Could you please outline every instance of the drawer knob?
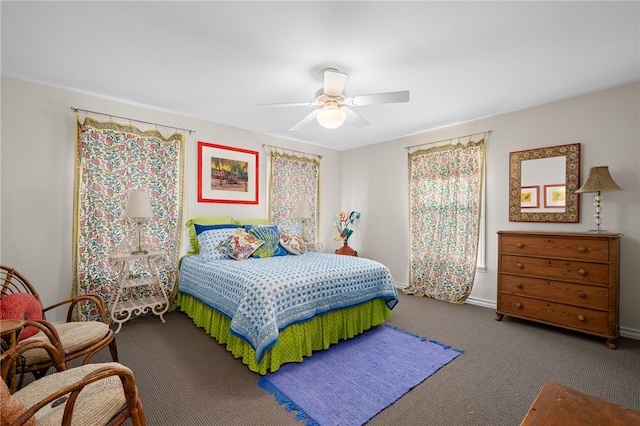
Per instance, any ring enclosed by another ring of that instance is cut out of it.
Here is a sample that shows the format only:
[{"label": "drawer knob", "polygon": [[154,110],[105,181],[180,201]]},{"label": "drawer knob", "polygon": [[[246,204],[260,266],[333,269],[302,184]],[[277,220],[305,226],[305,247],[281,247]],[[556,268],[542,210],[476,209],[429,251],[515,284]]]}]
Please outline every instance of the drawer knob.
[{"label": "drawer knob", "polygon": [[587,271],[583,269],[579,269],[578,272],[581,275],[586,275]]},{"label": "drawer knob", "polygon": [[516,247],[518,248],[522,248],[523,246],[523,244],[519,242],[517,244],[516,242]]},{"label": "drawer knob", "polygon": [[582,315],[578,315],[578,319],[581,321],[585,321],[585,317]]},{"label": "drawer knob", "polygon": [[519,303],[517,303],[514,305],[518,308],[521,308],[522,306],[522,304],[518,302]]},{"label": "drawer knob", "polygon": [[523,287],[524,286],[520,283],[517,283],[516,286],[517,288],[522,289]]},{"label": "drawer knob", "polygon": [[578,251],[581,252],[586,252],[586,247],[581,247],[583,246],[579,247],[578,246]]},{"label": "drawer knob", "polygon": [[579,292],[581,293],[578,293],[578,296],[581,298],[585,298],[585,294],[583,292]]},{"label": "drawer knob", "polygon": [[521,262],[517,262],[516,265],[517,268],[521,269],[523,268],[523,264]]}]

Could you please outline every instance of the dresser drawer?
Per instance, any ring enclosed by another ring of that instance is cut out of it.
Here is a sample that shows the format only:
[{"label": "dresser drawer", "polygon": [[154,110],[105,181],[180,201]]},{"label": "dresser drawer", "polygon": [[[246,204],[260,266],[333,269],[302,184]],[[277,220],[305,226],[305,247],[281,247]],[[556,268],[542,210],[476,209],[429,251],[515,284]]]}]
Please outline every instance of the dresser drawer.
[{"label": "dresser drawer", "polygon": [[565,327],[606,335],[617,334],[612,330],[613,326],[609,327],[608,312],[551,302],[514,295],[501,293],[499,297],[498,311],[515,316],[519,316],[552,324],[560,324]]},{"label": "dresser drawer", "polygon": [[505,274],[501,274],[499,291],[529,297],[540,298],[551,301],[570,304],[578,306],[596,309],[608,310],[609,304],[609,289],[603,286],[587,285],[527,277]]},{"label": "dresser drawer", "polygon": [[601,239],[574,238],[550,236],[518,234],[512,235],[506,234],[501,236],[501,252],[526,256],[548,256],[581,260],[604,262],[609,262],[609,241]]},{"label": "dresser drawer", "polygon": [[547,258],[527,257],[504,254],[500,256],[499,272],[504,272],[521,275],[581,282],[595,284],[608,285],[610,279],[609,274],[609,265],[602,263],[595,263]]}]

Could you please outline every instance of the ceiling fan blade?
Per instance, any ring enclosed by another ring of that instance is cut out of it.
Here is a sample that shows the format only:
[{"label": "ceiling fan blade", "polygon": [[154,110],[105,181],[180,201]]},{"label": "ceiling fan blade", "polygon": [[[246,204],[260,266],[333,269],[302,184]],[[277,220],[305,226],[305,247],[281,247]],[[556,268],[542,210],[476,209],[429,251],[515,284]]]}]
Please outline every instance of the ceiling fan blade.
[{"label": "ceiling fan blade", "polygon": [[260,104],[256,105],[256,108],[262,108],[283,107],[305,106],[313,106],[317,105],[317,101],[311,101],[309,102],[302,102],[282,103],[264,104]]},{"label": "ceiling fan blade", "polygon": [[369,122],[353,110],[351,108],[345,107],[341,107],[347,114],[347,122],[355,127],[360,128],[365,126],[369,124]]},{"label": "ceiling fan blade", "polygon": [[333,69],[327,69],[323,71],[324,85],[324,94],[331,96],[338,96],[342,95],[347,78],[347,74],[339,72]]},{"label": "ceiling fan blade", "polygon": [[309,114],[303,118],[295,124],[290,128],[289,127],[288,131],[295,131],[300,130],[300,129],[308,124],[315,119],[320,109],[315,109]]},{"label": "ceiling fan blade", "polygon": [[376,94],[364,95],[349,97],[345,99],[345,104],[352,106],[374,105],[377,104],[392,103],[409,102],[409,91],[399,91],[397,92],[391,92]]}]

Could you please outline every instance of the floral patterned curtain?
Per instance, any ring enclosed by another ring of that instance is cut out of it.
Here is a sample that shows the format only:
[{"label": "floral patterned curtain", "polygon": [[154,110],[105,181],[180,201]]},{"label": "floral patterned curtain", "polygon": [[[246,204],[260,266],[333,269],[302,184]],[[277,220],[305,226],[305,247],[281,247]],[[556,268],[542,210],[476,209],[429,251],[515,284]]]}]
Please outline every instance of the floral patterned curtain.
[{"label": "floral patterned curtain", "polygon": [[306,236],[310,247],[316,246],[318,232],[319,192],[319,179],[320,165],[319,160],[282,153],[272,150],[270,154],[271,161],[270,194],[269,198],[270,206],[270,219],[274,224],[287,225],[300,225],[300,219],[293,217],[299,200],[308,200],[311,205],[311,218],[306,221]]},{"label": "floral patterned curtain", "polygon": [[[108,122],[102,122],[86,117],[82,122],[78,119],[74,203],[73,296],[88,293],[99,293],[108,305],[117,275],[109,266],[109,254],[116,252],[129,252],[138,245],[135,223],[122,215],[129,192],[141,190],[149,193],[154,217],[146,221],[142,229],[142,245],[149,250],[164,250],[167,256],[157,272],[169,295],[176,280],[181,241],[183,193],[184,134],[175,133],[166,138],[156,129],[142,131],[134,126]],[[82,311],[75,314],[84,319],[95,319],[97,312]],[[130,296],[145,292],[145,288],[136,288]]]},{"label": "floral patterned curtain", "polygon": [[480,224],[481,193],[484,162],[485,142],[483,138],[478,142],[469,142],[466,146],[461,144],[434,147],[409,153],[410,243],[410,282],[404,293],[425,296],[453,303],[464,303],[471,290],[475,276]]}]

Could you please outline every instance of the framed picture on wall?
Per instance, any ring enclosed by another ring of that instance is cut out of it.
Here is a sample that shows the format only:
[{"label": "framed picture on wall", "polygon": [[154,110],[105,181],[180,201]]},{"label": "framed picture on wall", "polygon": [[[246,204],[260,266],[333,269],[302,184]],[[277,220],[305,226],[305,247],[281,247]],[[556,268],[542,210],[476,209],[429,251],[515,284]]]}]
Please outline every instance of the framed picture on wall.
[{"label": "framed picture on wall", "polygon": [[198,202],[225,203],[250,204],[258,204],[259,184],[259,152],[204,142],[198,142]]},{"label": "framed picture on wall", "polygon": [[544,185],[544,208],[564,208],[566,201],[566,184],[556,184],[554,185]]},{"label": "framed picture on wall", "polygon": [[528,208],[539,208],[539,186],[521,186],[521,209]]}]

